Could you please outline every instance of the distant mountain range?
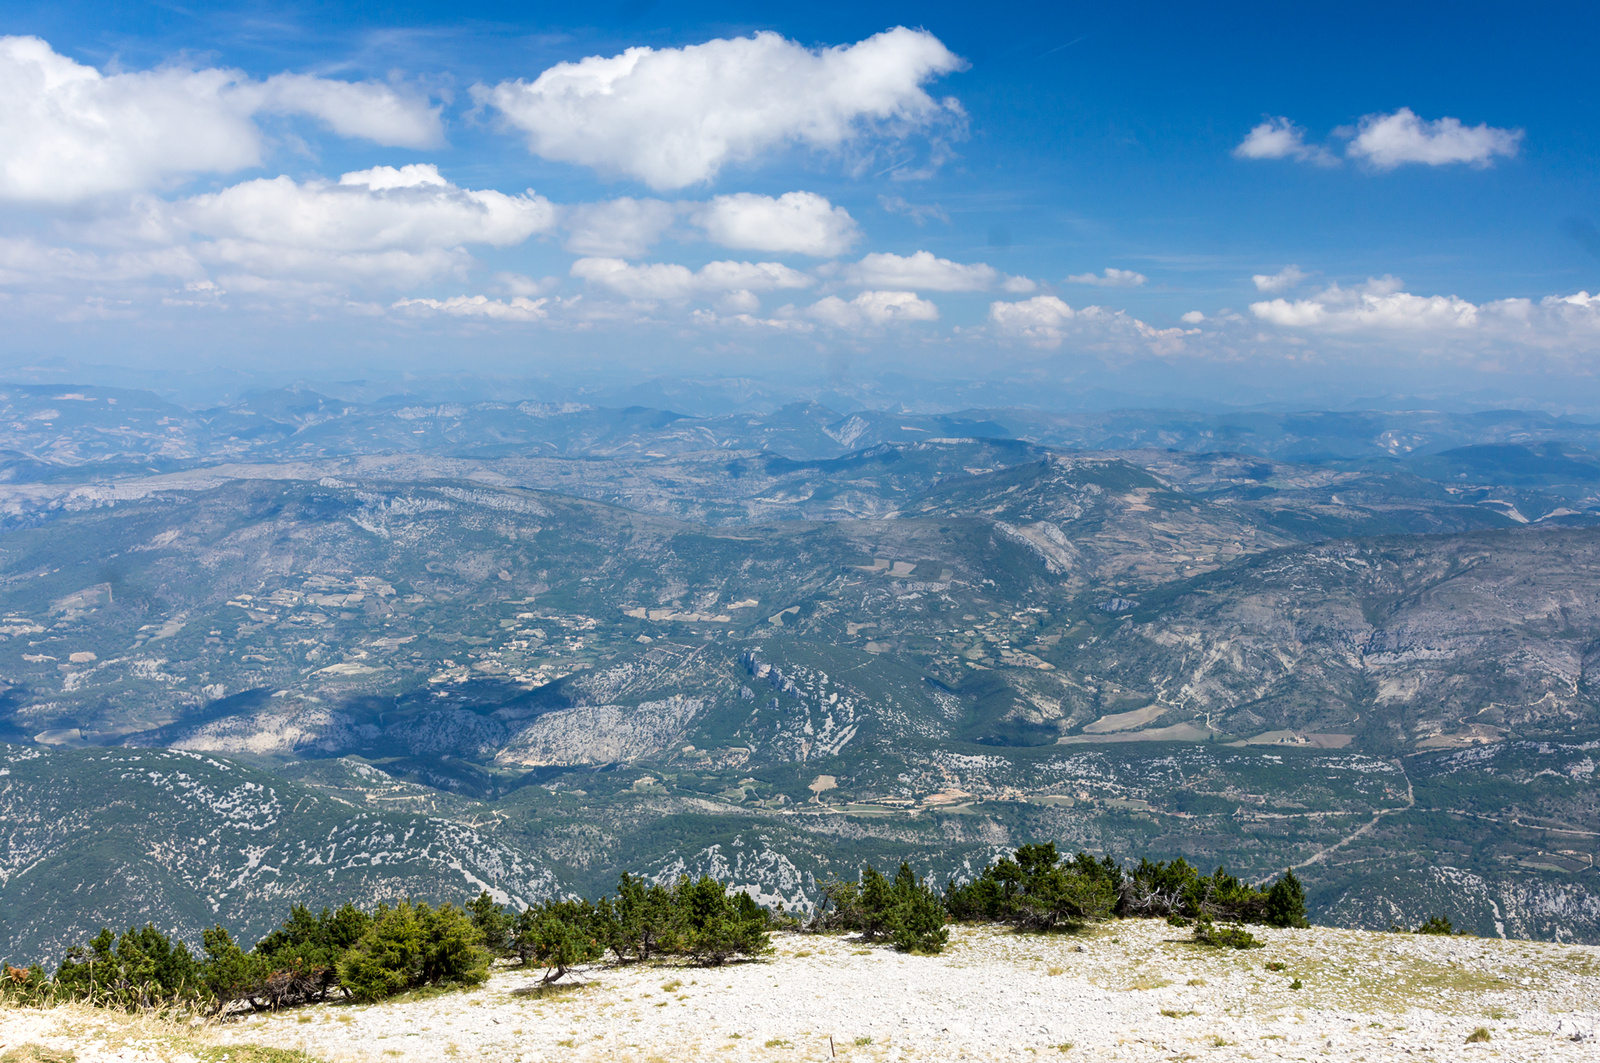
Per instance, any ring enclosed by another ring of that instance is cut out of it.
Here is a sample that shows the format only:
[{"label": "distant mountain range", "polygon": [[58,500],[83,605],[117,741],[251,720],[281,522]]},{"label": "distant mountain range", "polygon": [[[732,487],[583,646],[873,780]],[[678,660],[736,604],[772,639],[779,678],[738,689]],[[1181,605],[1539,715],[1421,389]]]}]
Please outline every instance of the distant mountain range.
[{"label": "distant mountain range", "polygon": [[564,404],[344,402],[300,390],[264,393],[224,409],[189,411],[138,391],[0,386],[0,741],[0,957],[46,952],[100,923],[150,920],[191,937],[211,921],[257,931],[290,898],[318,903],[401,892],[455,899],[487,886],[511,898],[603,889],[620,866],[713,872],[773,902],[808,904],[823,881],[869,859],[957,877],[1021,840],[1220,863],[1263,878],[1299,864],[1320,917],[1380,927],[1441,912],[1481,932],[1600,939],[1594,749],[1599,748],[1600,426],[1529,413],[1056,414],[1010,409],[932,416],[789,406],[767,415],[700,416]]}]

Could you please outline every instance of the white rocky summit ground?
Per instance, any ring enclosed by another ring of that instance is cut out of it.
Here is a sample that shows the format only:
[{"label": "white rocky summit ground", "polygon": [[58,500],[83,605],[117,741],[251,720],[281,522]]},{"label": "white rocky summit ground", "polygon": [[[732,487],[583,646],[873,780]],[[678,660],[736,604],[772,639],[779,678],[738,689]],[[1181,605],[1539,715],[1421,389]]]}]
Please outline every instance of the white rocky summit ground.
[{"label": "white rocky summit ground", "polygon": [[[296,1050],[327,1061],[437,1061],[443,1059],[665,1063],[688,1061],[1109,1060],[1590,1060],[1600,1051],[1600,947],[1457,937],[1429,937],[1328,929],[1285,931],[1251,928],[1267,947],[1237,952],[1196,947],[1163,921],[1135,920],[1109,923],[1080,935],[1025,935],[989,928],[953,928],[949,950],[939,957],[908,956],[843,937],[776,934],[774,954],[761,961],[710,969],[671,966],[595,967],[582,971],[583,988],[538,997],[538,972],[500,970],[479,990],[414,996],[370,1006],[330,1004],[209,1026],[178,1026],[72,1008],[0,1011],[0,1058],[24,1045],[70,1050],[80,1063],[117,1059],[137,1063],[266,1058],[238,1048],[248,1044]],[[1490,1040],[1467,1042],[1480,1026]]]}]

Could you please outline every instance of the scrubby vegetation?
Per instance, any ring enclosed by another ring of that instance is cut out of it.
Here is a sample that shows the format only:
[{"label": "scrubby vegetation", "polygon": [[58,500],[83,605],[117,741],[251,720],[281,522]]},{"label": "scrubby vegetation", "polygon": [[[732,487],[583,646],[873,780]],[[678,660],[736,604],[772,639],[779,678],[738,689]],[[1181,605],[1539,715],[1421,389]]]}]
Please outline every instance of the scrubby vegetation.
[{"label": "scrubby vegetation", "polygon": [[1201,920],[1293,927],[1307,927],[1304,887],[1290,870],[1264,889],[1243,882],[1220,867],[1208,877],[1180,858],[1167,863],[1143,860],[1130,871],[1108,857],[1097,860],[1083,851],[1071,858],[1062,857],[1053,845],[1025,845],[985,868],[972,882],[948,888],[944,903],[956,920],[1001,922],[1032,930],[1072,929],[1105,917],[1164,916],[1178,926]]},{"label": "scrubby vegetation", "polygon": [[204,931],[200,957],[153,926],[131,928],[120,936],[105,928],[86,945],[69,948],[50,978],[39,963],[24,969],[7,966],[8,977],[0,982],[0,997],[33,1004],[75,1001],[130,1010],[186,1009],[222,1013],[238,1007],[273,1009],[327,999],[332,992],[357,1000],[373,1000],[425,985],[474,985],[485,980],[491,957],[472,918],[462,908],[403,900],[368,913],[348,905],[316,914],[297,904],[283,924],[245,952],[220,925]]},{"label": "scrubby vegetation", "polygon": [[756,956],[770,948],[770,930],[785,923],[783,912],[771,913],[743,892],[729,893],[721,883],[706,876],[696,881],[683,876],[671,887],[648,885],[639,877],[624,873],[620,878],[616,897],[603,897],[597,904],[584,900],[551,900],[525,909],[511,922],[505,951],[519,956],[524,964],[545,966],[545,981],[554,982],[574,966],[597,961],[610,951],[618,962],[634,962],[667,957],[680,957],[701,965],[718,966],[737,956]]},{"label": "scrubby vegetation", "polygon": [[857,882],[835,881],[823,886],[823,900],[809,926],[815,930],[859,931],[864,941],[890,940],[899,951],[926,954],[940,953],[948,941],[948,931],[945,927],[947,908],[939,894],[918,878],[907,863],[903,863],[892,881],[868,864]]},{"label": "scrubby vegetation", "polygon": [[918,879],[906,863],[892,881],[868,864],[857,881],[834,881],[823,887],[823,899],[808,928],[821,931],[858,931],[865,942],[888,940],[904,952],[938,953],[948,940],[945,920],[1007,924],[1026,931],[1072,931],[1108,917],[1164,916],[1176,926],[1195,926],[1194,940],[1202,944],[1245,948],[1261,944],[1238,924],[1253,923],[1282,927],[1307,927],[1304,888],[1291,870],[1264,888],[1245,883],[1220,868],[1208,877],[1180,858],[1169,863],[1144,861],[1130,871],[1109,857],[1097,859],[1084,852],[1065,858],[1053,844],[1026,844],[987,866],[972,881],[949,883],[942,897]]},{"label": "scrubby vegetation", "polygon": [[[551,986],[577,967],[601,961],[633,963],[667,959],[712,967],[770,951],[770,933],[798,922],[707,876],[663,885],[624,872],[613,897],[550,899],[513,913],[485,892],[461,906],[402,900],[366,912],[350,905],[317,913],[297,904],[280,927],[244,950],[221,925],[204,931],[200,956],[151,925],[117,935],[105,928],[87,944],[67,950],[50,976],[40,964],[4,968],[0,998],[33,1005],[73,1000],[125,1009],[178,1009],[211,1013],[280,1008],[337,998],[369,1002],[422,987],[480,985],[497,958],[544,969],[542,985]],[[1264,888],[1247,884],[1219,869],[1207,877],[1181,859],[1126,869],[1108,857],[1062,856],[1053,844],[1029,844],[991,864],[969,882],[948,884],[942,895],[903,862],[892,879],[868,864],[855,881],[830,881],[808,925],[811,930],[857,932],[864,942],[886,942],[907,953],[934,954],[946,947],[949,921],[1000,923],[1038,932],[1070,930],[1114,916],[1165,916],[1176,925],[1193,925],[1196,943],[1244,949],[1260,945],[1241,923],[1305,927],[1304,891],[1291,871]]]},{"label": "scrubby vegetation", "polygon": [[218,1014],[240,1009],[275,1009],[337,997],[367,1002],[428,986],[471,986],[483,983],[495,958],[510,957],[546,968],[545,982],[553,982],[574,967],[614,953],[618,963],[672,956],[698,964],[719,965],[736,956],[754,956],[769,948],[769,931],[785,917],[765,911],[743,892],[730,893],[717,880],[680,878],[670,889],[623,874],[616,899],[547,901],[513,914],[484,893],[464,906],[403,900],[366,912],[349,905],[317,914],[295,905],[283,925],[245,951],[221,925],[204,931],[202,955],[150,925],[117,935],[105,928],[87,944],[69,949],[50,976],[38,962],[24,968],[6,965],[0,980],[0,999],[39,1005],[70,1001],[131,1010],[184,1010]]},{"label": "scrubby vegetation", "polygon": [[1263,943],[1241,925],[1235,924],[1218,926],[1210,917],[1203,917],[1195,922],[1192,939],[1195,943],[1217,948],[1248,949],[1265,947]]},{"label": "scrubby vegetation", "polygon": [[1454,934],[1464,935],[1466,931],[1456,931],[1450,919],[1443,916],[1433,916],[1417,927],[1412,933],[1423,935],[1435,935],[1446,936]]}]

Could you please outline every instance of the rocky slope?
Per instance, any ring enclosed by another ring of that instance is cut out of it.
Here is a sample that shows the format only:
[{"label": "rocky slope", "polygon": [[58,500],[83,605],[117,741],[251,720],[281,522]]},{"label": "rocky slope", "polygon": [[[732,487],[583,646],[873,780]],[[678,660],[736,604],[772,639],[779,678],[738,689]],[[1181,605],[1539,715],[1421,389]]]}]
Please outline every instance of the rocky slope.
[{"label": "rocky slope", "polygon": [[120,928],[152,922],[166,932],[198,944],[201,930],[223,922],[239,936],[252,941],[277,925],[291,903],[320,907],[347,899],[367,907],[396,896],[445,894],[458,901],[484,887],[523,903],[554,893],[557,884],[547,865],[459,821],[408,811],[405,793],[387,807],[356,804],[207,755],[161,750],[99,750],[74,753],[0,746],[0,941],[10,962],[57,961],[66,948],[83,943],[106,923]]},{"label": "rocky slope", "polygon": [[[580,990],[540,997],[536,973],[504,970],[479,990],[365,1006],[327,1005],[231,1022],[205,1032],[134,1024],[76,1009],[0,1012],[0,1040],[71,1050],[82,1063],[110,1060],[180,1063],[253,1044],[300,1051],[331,1063],[459,1057],[507,1060],[642,1061],[843,1059],[859,1061],[1044,1058],[1146,1060],[1323,1059],[1356,1061],[1509,1059],[1562,1061],[1592,1059],[1600,1013],[1600,951],[1588,947],[1324,930],[1260,932],[1267,947],[1240,952],[1199,949],[1163,922],[1127,920],[1077,936],[1020,935],[989,929],[957,928],[944,956],[912,957],[834,937],[779,935],[771,958],[722,968],[596,967],[579,972]],[[1467,1041],[1480,1028],[1489,1040]]]}]

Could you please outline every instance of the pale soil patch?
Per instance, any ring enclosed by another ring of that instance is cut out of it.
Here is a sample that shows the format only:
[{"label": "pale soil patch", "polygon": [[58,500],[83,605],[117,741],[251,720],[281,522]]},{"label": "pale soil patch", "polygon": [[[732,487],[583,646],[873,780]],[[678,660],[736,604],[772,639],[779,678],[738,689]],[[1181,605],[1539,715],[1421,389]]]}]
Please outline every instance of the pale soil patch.
[{"label": "pale soil patch", "polygon": [[[501,970],[481,989],[367,1006],[325,1005],[200,1030],[207,1044],[246,1042],[300,1050],[329,1061],[550,1060],[583,1063],[844,1060],[850,1061],[1110,1059],[1134,1061],[1274,1059],[1387,1060],[1585,1060],[1594,1058],[1595,1043],[1574,1043],[1567,1032],[1595,1029],[1600,1009],[1600,948],[1465,938],[1434,938],[1324,929],[1285,931],[1252,928],[1268,947],[1244,952],[1205,950],[1181,941],[1186,934],[1159,921],[1114,922],[1078,937],[1020,935],[992,928],[952,928],[952,946],[940,957],[913,957],[839,937],[777,935],[777,952],[768,960],[713,969],[649,966],[587,969],[584,989],[542,998],[530,994],[539,972]],[[81,1063],[118,1058],[105,1035],[85,1033],[80,1011],[0,1013],[0,1041],[74,1048]],[[166,1054],[159,1045],[120,1059],[187,1062],[191,1055]],[[1490,1042],[1468,1045],[1465,1039],[1480,1025],[1490,1031]]]},{"label": "pale soil patch", "polygon": [[1082,734],[1062,736],[1057,740],[1059,744],[1094,744],[1145,741],[1182,741],[1199,742],[1204,741],[1213,733],[1208,730],[1191,722],[1186,721],[1164,727],[1099,734]]},{"label": "pale soil patch", "polygon": [[1082,727],[1084,732],[1094,734],[1111,732],[1135,728],[1154,721],[1171,710],[1172,706],[1158,703],[1127,712],[1105,715]]}]

